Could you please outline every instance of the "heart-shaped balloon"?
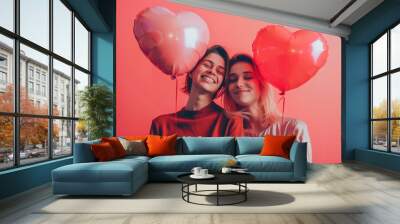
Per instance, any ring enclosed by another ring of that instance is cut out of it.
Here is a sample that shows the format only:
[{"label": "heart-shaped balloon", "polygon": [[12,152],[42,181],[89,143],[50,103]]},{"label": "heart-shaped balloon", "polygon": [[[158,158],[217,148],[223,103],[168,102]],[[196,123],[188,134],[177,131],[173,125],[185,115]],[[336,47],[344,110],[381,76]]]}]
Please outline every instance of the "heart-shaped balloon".
[{"label": "heart-shaped balloon", "polygon": [[327,42],[323,36],[319,33],[305,30],[299,30],[293,33],[289,31],[282,26],[276,25],[271,25],[265,27],[259,31],[253,43],[252,48],[254,59],[260,72],[266,81],[270,83],[284,93],[289,90],[296,88],[300,86],[312,78],[323,65],[326,61],[328,56],[328,47]]},{"label": "heart-shaped balloon", "polygon": [[150,61],[164,73],[173,77],[189,72],[197,63],[206,51],[209,40],[209,30],[207,24],[201,17],[194,13],[190,12],[183,12],[175,13],[164,7],[157,6],[148,8],[140,12],[135,18],[133,30],[135,37],[142,51],[150,60]]}]

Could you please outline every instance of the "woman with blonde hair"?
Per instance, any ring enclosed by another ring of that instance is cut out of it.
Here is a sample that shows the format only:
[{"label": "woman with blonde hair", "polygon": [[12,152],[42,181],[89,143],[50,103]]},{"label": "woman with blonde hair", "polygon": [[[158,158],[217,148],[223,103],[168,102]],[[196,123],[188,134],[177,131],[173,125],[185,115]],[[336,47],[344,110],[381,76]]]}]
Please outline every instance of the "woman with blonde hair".
[{"label": "woman with blonde hair", "polygon": [[[241,115],[243,119],[244,136],[254,136],[277,135],[281,136],[290,135],[295,135],[297,141],[310,143],[310,139],[306,123],[297,119],[288,118],[282,119],[282,116],[278,109],[276,99],[276,93],[272,86],[265,81],[259,72],[251,56],[244,54],[237,54],[230,59],[228,67],[228,74],[225,84],[224,105],[226,110],[232,113]],[[311,160],[311,147],[308,143],[309,161]]]}]

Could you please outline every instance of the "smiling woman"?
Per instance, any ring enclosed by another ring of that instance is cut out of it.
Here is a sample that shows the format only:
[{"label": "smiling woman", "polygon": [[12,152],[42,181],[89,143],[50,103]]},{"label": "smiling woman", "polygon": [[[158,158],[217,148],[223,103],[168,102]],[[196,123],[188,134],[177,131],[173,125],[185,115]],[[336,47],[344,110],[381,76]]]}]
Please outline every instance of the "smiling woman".
[{"label": "smiling woman", "polygon": [[205,54],[193,69],[186,77],[186,85],[184,89],[185,93],[190,95],[185,107],[176,113],[168,114],[159,116],[152,121],[150,133],[160,135],[170,135],[175,133],[179,136],[241,136],[243,133],[243,128],[241,118],[237,116],[228,115],[223,108],[212,102],[222,91],[225,78],[225,72],[228,62],[228,55],[224,48],[218,45],[215,45],[207,50]]}]

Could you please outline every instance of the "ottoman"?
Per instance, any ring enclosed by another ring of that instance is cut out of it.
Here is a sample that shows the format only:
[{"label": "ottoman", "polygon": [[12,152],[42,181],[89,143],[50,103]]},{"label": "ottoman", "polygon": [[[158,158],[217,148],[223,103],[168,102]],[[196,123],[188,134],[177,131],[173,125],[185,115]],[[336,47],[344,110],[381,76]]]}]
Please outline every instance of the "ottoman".
[{"label": "ottoman", "polygon": [[102,162],[76,163],[60,167],[52,171],[53,189],[53,194],[84,195],[131,195],[137,191],[141,186],[147,182],[148,178],[148,165],[146,159],[127,158],[119,160]]}]

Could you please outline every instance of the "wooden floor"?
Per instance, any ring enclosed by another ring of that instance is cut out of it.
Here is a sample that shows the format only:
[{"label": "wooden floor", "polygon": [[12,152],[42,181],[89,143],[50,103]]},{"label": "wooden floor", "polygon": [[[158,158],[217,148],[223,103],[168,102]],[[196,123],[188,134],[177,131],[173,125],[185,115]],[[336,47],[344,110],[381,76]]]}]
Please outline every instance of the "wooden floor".
[{"label": "wooden floor", "polygon": [[349,202],[353,201],[362,202],[367,205],[361,213],[353,214],[235,214],[123,214],[37,214],[32,212],[37,208],[54,200],[49,185],[43,186],[33,190],[2,201],[0,201],[0,223],[5,223],[9,224],[14,223],[42,224],[59,223],[82,223],[87,224],[91,223],[122,224],[136,223],[141,224],[154,224],[158,223],[167,224],[191,223],[205,224],[209,223],[216,224],[224,223],[231,224],[244,223],[248,224],[255,223],[302,223],[306,224],[319,223],[359,223],[400,224],[400,174],[387,171],[357,163],[346,163],[338,165],[313,165],[309,173],[308,183],[316,183],[323,186],[327,189]]}]

